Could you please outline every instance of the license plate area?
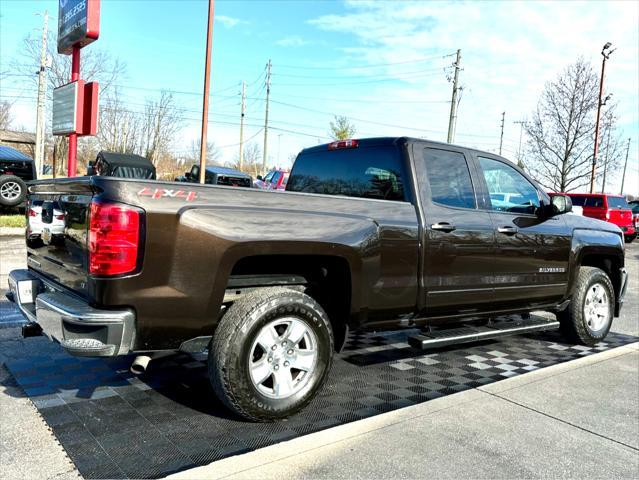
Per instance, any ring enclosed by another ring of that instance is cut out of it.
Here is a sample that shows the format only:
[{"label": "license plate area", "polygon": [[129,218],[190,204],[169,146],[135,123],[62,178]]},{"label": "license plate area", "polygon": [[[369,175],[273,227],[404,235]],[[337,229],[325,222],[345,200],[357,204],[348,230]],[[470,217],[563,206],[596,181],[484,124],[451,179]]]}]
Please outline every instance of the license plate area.
[{"label": "license plate area", "polygon": [[42,285],[40,281],[36,279],[29,279],[25,280],[18,280],[16,287],[19,298],[20,304],[33,304],[37,296],[41,291],[42,287],[40,286]]}]

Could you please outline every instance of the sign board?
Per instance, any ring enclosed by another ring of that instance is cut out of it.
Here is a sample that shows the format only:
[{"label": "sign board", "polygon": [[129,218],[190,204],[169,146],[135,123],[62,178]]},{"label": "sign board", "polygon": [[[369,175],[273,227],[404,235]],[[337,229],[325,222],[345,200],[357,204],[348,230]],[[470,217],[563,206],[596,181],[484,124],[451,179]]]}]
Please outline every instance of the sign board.
[{"label": "sign board", "polygon": [[71,54],[74,46],[81,48],[87,45],[97,39],[99,35],[99,22],[100,4],[99,0],[59,0],[58,27],[58,53],[63,54]]},{"label": "sign board", "polygon": [[81,136],[95,136],[97,131],[98,107],[98,102],[99,86],[98,82],[89,82],[84,85],[83,99],[83,103],[81,115],[81,129],[77,133]]},{"label": "sign board", "polygon": [[53,90],[52,125],[52,133],[55,135],[65,135],[77,132],[79,126],[79,114],[82,110],[83,98],[83,91],[84,81],[81,80],[64,85]]}]

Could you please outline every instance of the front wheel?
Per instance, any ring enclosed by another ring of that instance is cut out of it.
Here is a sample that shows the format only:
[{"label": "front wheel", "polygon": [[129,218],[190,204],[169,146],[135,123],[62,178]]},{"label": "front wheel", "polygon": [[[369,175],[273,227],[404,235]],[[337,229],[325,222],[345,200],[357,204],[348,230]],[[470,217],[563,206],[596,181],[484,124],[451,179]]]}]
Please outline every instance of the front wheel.
[{"label": "front wheel", "polygon": [[265,288],[246,295],[235,302],[221,320],[215,332],[209,352],[208,367],[212,385],[217,395],[227,407],[242,416],[254,421],[270,421],[287,417],[297,412],[308,404],[324,383],[331,366],[334,346],[332,330],[327,315],[319,304],[309,296],[296,290],[284,288]]},{"label": "front wheel", "polygon": [[562,331],[569,340],[589,346],[593,346],[604,339],[610,330],[614,313],[615,293],[611,282],[608,276],[603,270],[593,267],[581,267],[578,273],[572,300],[567,308],[557,316],[560,322]]}]

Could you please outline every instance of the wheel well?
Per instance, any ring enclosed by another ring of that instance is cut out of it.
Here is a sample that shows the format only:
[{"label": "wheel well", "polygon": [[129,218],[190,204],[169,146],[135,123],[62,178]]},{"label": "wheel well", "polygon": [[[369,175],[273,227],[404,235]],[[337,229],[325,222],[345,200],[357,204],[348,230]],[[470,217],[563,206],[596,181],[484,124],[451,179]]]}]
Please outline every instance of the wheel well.
[{"label": "wheel well", "polygon": [[621,287],[621,260],[617,257],[612,255],[588,254],[582,257],[581,266],[596,267],[606,272],[612,283],[615,293],[615,297],[618,299]]},{"label": "wheel well", "polygon": [[241,278],[252,279],[253,287],[273,285],[274,278],[280,285],[304,285],[304,291],[318,302],[327,313],[334,333],[336,349],[340,350],[346,340],[350,315],[351,297],[351,275],[348,263],[344,258],[318,255],[261,255],[242,258],[236,263],[231,272],[229,283],[234,282]]}]

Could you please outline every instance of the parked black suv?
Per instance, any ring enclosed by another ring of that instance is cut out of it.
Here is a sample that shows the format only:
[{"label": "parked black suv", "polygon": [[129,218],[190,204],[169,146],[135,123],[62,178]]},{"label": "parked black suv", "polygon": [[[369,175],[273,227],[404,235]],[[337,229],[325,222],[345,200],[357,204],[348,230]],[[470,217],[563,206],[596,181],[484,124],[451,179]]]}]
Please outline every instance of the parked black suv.
[{"label": "parked black suv", "polygon": [[4,146],[0,146],[0,206],[7,207],[13,207],[22,203],[26,196],[27,190],[25,182],[36,179],[35,163],[33,159],[26,155],[10,147]]}]

